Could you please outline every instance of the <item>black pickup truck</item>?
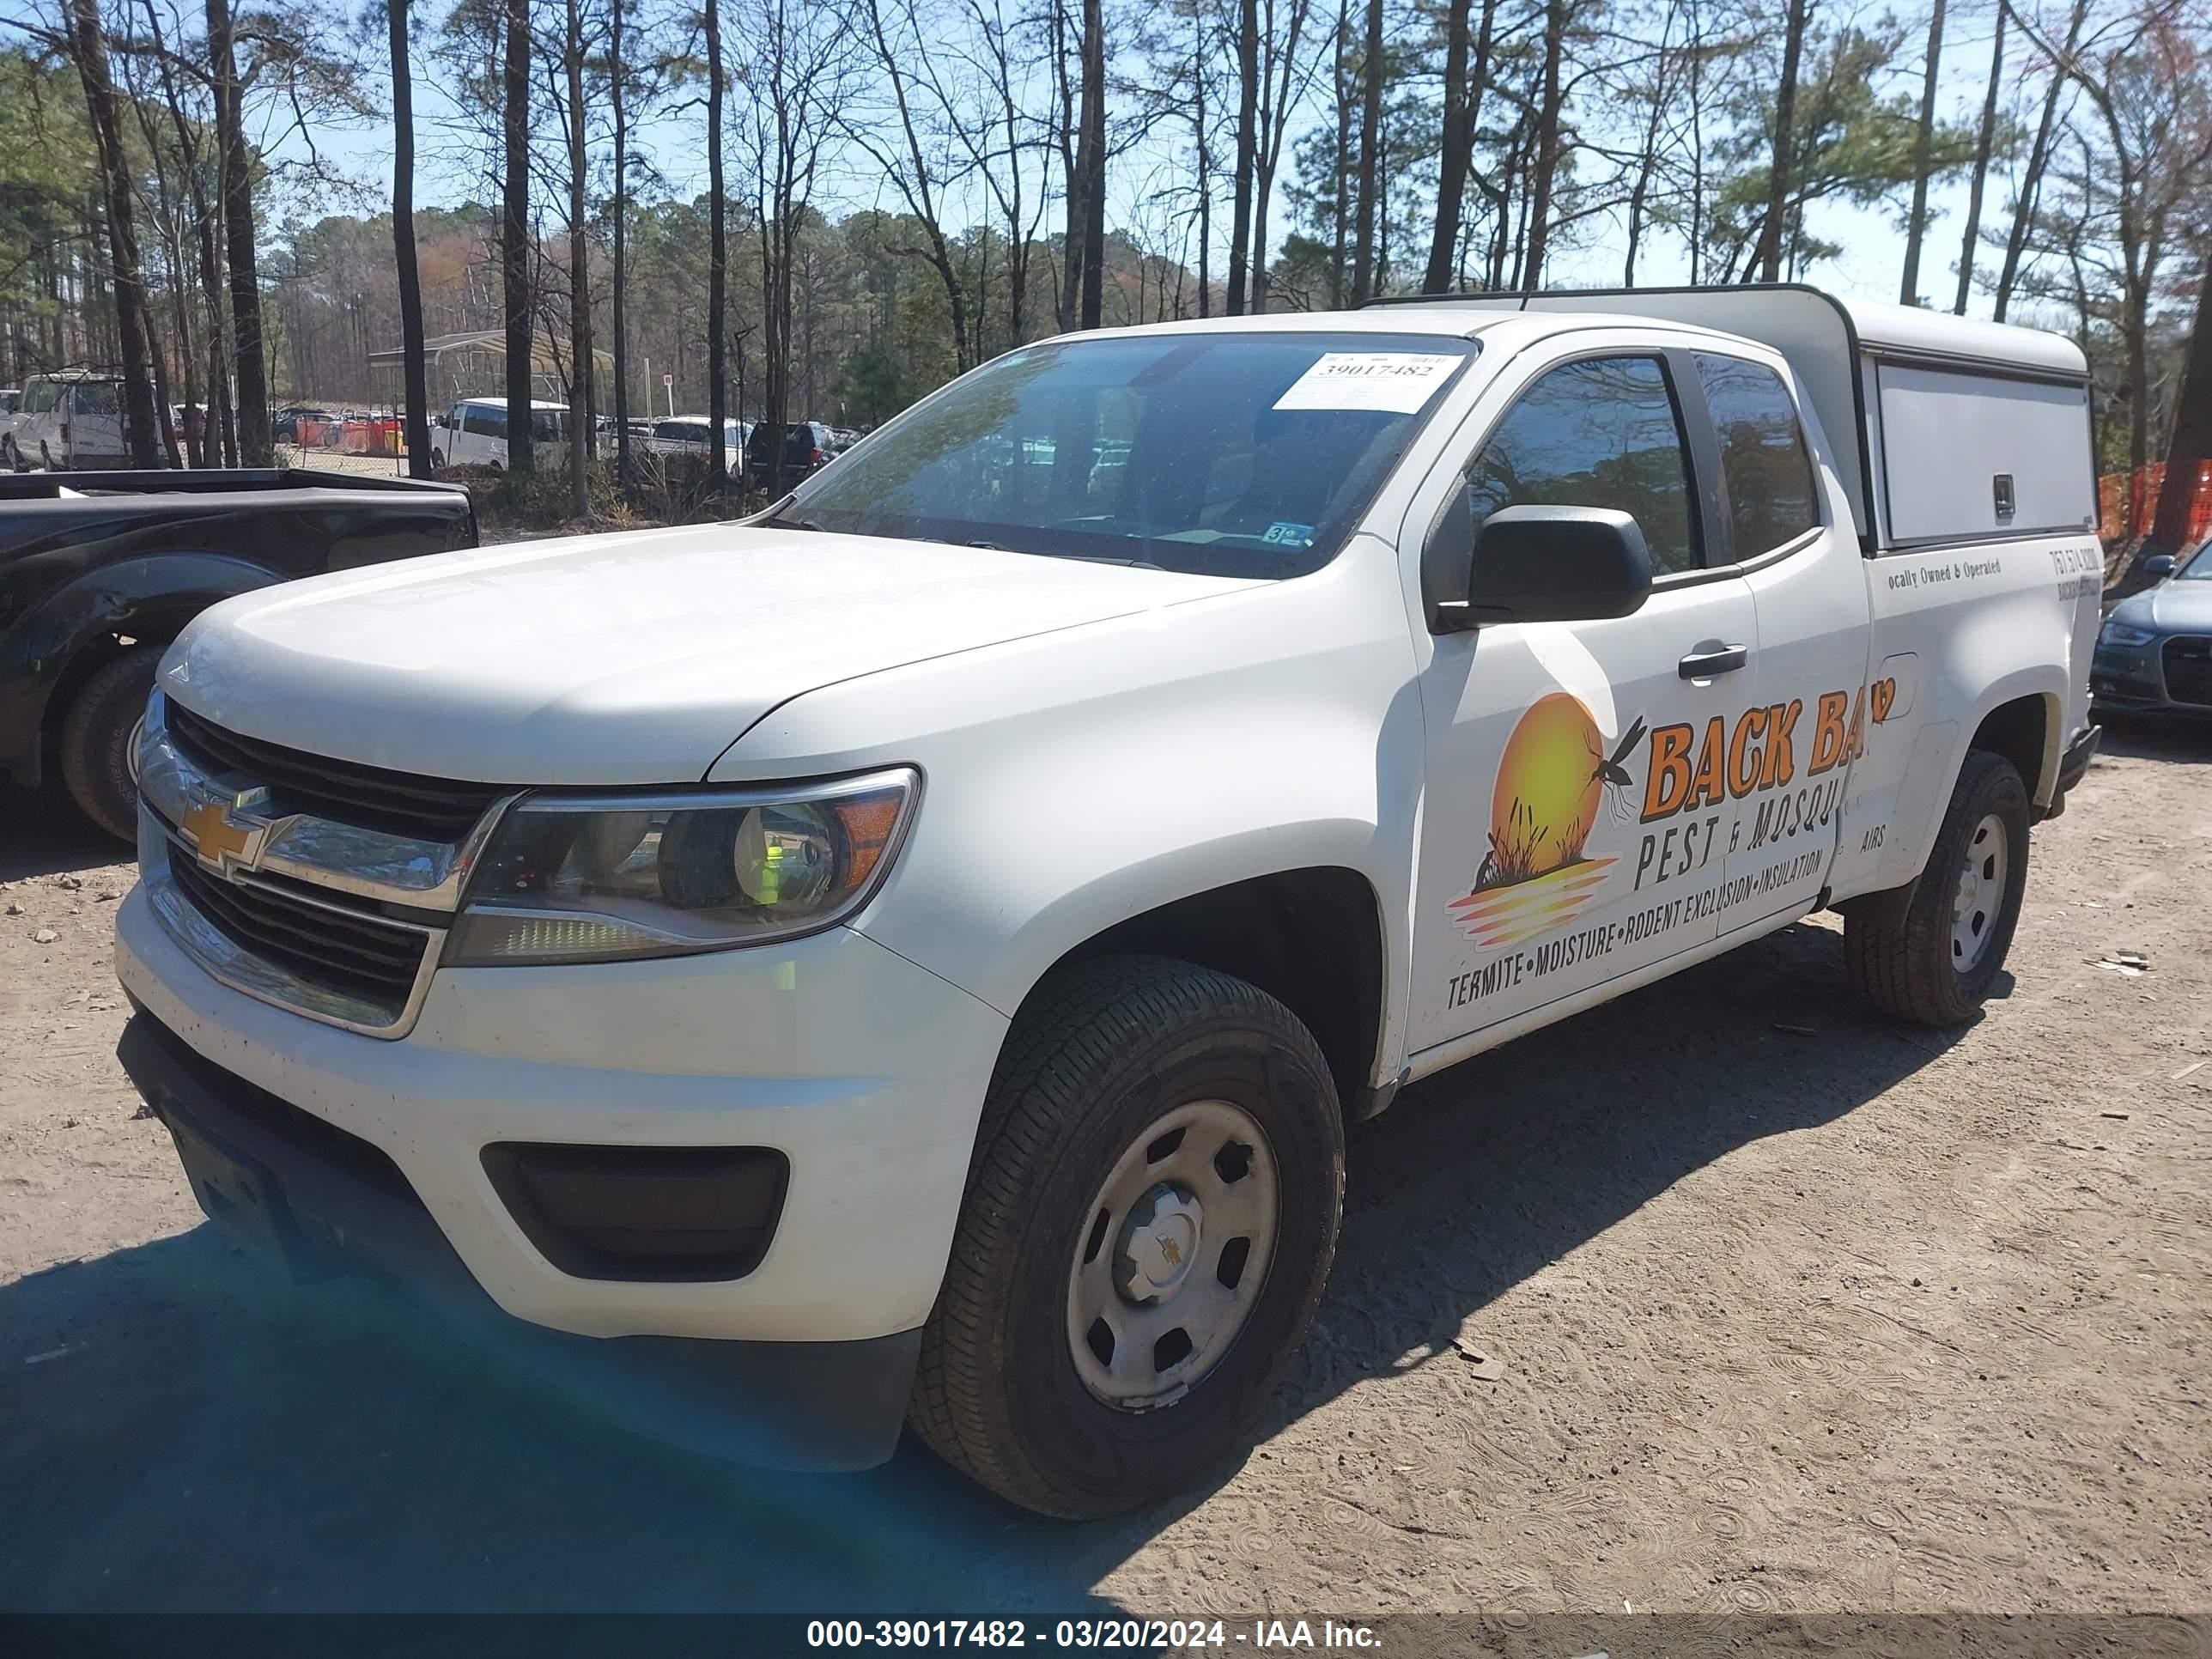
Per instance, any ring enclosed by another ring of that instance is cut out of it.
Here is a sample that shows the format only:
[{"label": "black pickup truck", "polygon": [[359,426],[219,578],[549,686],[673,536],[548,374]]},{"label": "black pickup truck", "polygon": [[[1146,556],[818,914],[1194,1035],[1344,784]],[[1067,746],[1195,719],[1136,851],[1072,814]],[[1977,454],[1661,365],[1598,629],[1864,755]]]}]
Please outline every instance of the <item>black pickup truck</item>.
[{"label": "black pickup truck", "polygon": [[136,837],[135,791],[129,769],[131,741],[163,648],[196,613],[230,596],[295,578],[477,544],[477,526],[467,493],[458,486],[294,468],[144,471],[0,476],[0,773],[32,787],[57,763],[74,799],[100,827],[125,840]]}]

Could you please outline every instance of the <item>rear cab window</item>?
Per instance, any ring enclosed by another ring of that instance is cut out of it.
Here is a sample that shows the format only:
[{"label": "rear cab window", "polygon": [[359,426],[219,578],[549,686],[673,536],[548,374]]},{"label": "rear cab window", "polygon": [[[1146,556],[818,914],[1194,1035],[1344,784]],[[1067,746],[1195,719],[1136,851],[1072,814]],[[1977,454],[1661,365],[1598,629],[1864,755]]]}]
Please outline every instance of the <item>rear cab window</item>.
[{"label": "rear cab window", "polygon": [[1698,351],[1692,355],[1719,447],[1735,560],[1758,559],[1808,533],[1820,523],[1814,474],[1795,404],[1778,374],[1762,364],[1717,354]]}]

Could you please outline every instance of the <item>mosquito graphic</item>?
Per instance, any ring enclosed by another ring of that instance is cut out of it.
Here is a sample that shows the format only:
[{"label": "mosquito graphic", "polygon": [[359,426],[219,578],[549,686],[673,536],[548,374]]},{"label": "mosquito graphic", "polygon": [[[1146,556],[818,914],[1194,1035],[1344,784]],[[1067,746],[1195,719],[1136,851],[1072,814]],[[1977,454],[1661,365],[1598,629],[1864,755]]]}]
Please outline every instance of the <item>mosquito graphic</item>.
[{"label": "mosquito graphic", "polygon": [[1644,718],[1637,718],[1607,758],[1595,748],[1589,752],[1595,763],[1591,777],[1603,785],[1614,823],[1626,824],[1633,820],[1635,808],[1626,792],[1634,781],[1622,764],[1640,744],[1647,729]]}]

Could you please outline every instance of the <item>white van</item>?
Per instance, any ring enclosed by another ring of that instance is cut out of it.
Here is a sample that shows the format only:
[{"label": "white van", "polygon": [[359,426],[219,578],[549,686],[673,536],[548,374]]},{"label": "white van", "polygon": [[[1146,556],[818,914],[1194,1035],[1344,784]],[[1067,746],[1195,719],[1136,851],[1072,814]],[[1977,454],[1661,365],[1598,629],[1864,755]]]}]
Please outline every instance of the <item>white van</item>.
[{"label": "white van", "polygon": [[19,410],[4,434],[0,435],[0,464],[18,471],[31,469],[70,470],[127,466],[119,376],[94,373],[33,376],[23,387]]},{"label": "white van", "polygon": [[[432,417],[433,466],[479,465],[502,471],[507,464],[507,400],[503,398],[477,398],[458,401],[448,412]],[[537,461],[542,465],[564,465],[568,453],[568,406],[556,402],[532,401],[531,416]]]},{"label": "white van", "polygon": [[2100,617],[2086,361],[2061,336],[1774,289],[1411,305],[1103,330],[1018,348],[927,398],[755,520],[443,555],[242,596],[200,615],[167,653],[140,745],[142,879],[118,914],[117,968],[135,1009],[123,1063],[172,1133],[203,1207],[305,1256],[332,1239],[582,1364],[684,1352],[747,1455],[853,1467],[889,1456],[902,1426],[1011,1501],[1060,1516],[1101,1516],[1193,1484],[1251,1432],[1316,1309],[1340,1233],[1349,1125],[1385,1109],[1404,1085],[1826,909],[1841,911],[1843,975],[1898,1021],[1956,1024],[2001,987],[2039,820],[2057,812],[2097,747],[2087,682]]}]

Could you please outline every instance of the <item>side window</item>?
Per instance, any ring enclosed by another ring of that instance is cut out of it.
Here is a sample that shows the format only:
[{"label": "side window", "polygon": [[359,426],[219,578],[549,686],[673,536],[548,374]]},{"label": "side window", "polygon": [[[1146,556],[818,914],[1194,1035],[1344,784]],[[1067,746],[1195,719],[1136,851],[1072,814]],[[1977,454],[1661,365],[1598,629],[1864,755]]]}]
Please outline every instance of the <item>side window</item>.
[{"label": "side window", "polygon": [[107,415],[116,413],[120,407],[114,383],[100,381],[78,382],[72,390],[71,410],[74,415]]},{"label": "side window", "polygon": [[1680,573],[1699,568],[1689,465],[1679,417],[1663,366],[1656,357],[1619,357],[1579,361],[1551,369],[1527,389],[1492,433],[1467,472],[1466,482],[1474,525],[1508,506],[1576,506],[1624,510],[1635,517],[1650,550],[1655,574]]},{"label": "side window", "polygon": [[1765,366],[1735,358],[1698,353],[1694,360],[1720,446],[1736,559],[1755,558],[1799,537],[1820,523],[1814,474],[1795,405],[1779,377]]},{"label": "side window", "polygon": [[472,434],[494,437],[505,437],[505,410],[478,404],[467,405],[464,429]]}]

